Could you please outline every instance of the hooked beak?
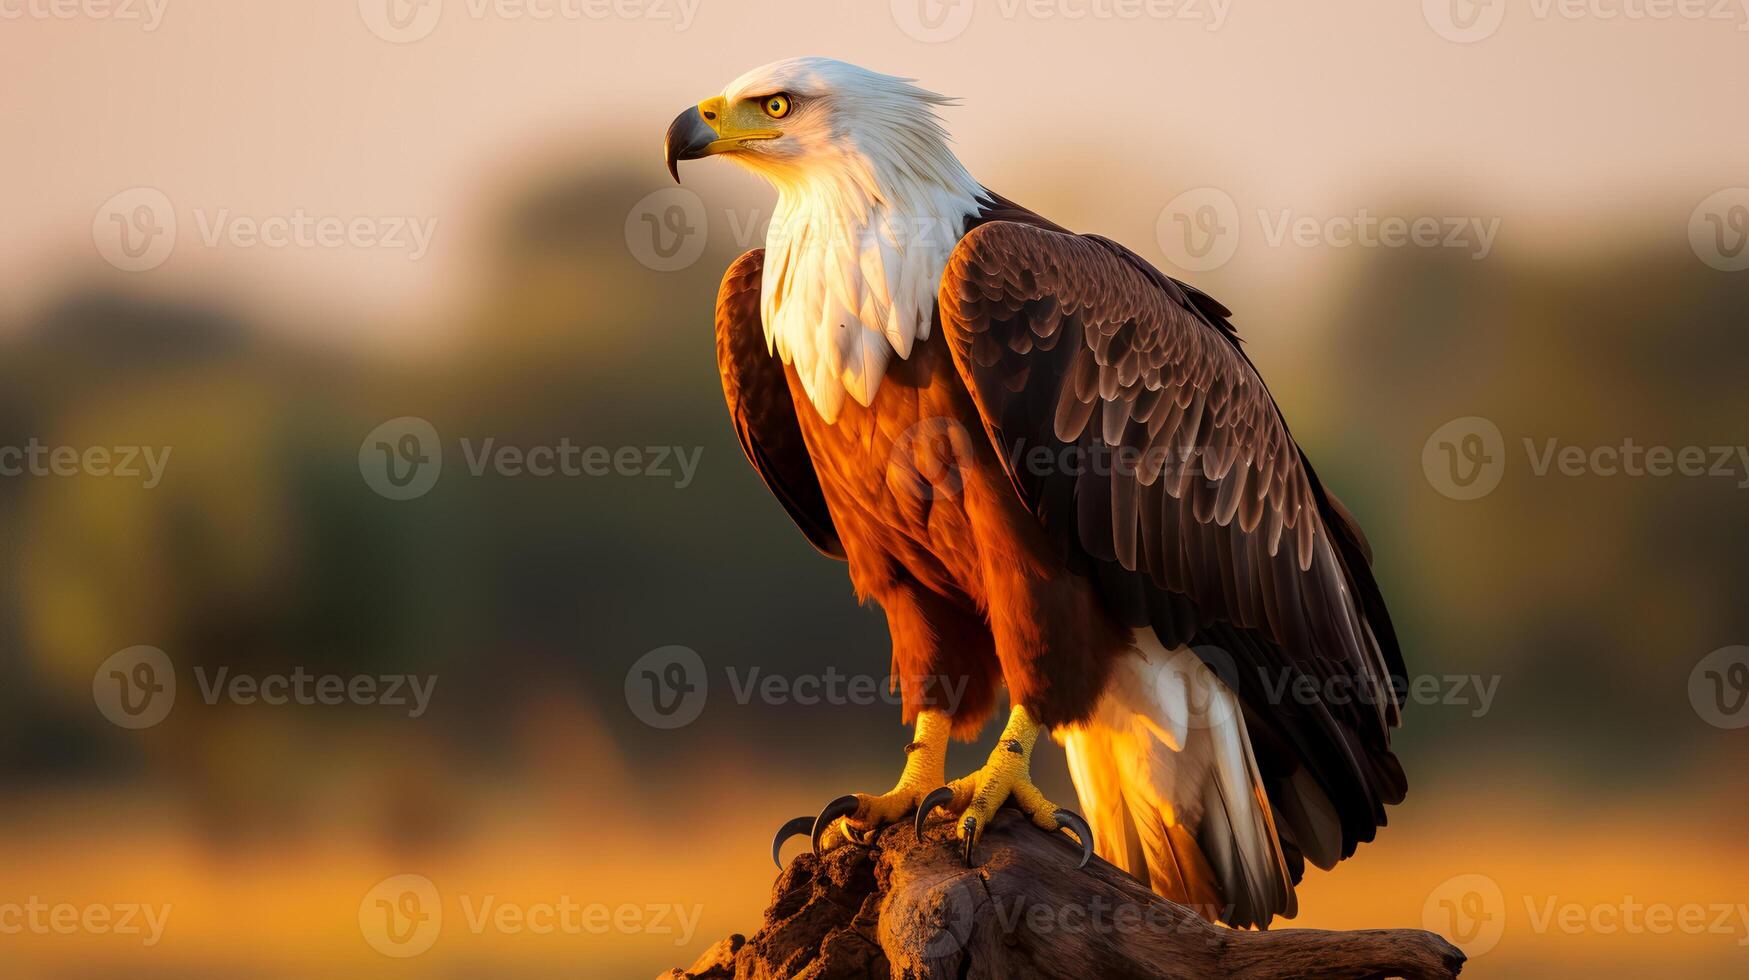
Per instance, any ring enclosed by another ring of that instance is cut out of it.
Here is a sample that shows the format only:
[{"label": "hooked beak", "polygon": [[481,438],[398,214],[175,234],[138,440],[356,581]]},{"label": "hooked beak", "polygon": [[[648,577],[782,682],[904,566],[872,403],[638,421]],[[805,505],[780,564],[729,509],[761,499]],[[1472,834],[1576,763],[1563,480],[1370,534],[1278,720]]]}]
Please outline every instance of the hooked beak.
[{"label": "hooked beak", "polygon": [[749,141],[775,139],[782,135],[781,131],[773,129],[738,130],[725,120],[726,107],[722,98],[717,97],[683,111],[673,121],[665,134],[664,149],[665,163],[678,184],[678,161],[696,159],[738,149]]},{"label": "hooked beak", "polygon": [[664,142],[664,152],[667,166],[675,181],[679,184],[678,161],[702,158],[710,153],[709,147],[717,138],[717,133],[705,120],[698,107],[694,106],[680,113],[673,121],[667,131]]}]

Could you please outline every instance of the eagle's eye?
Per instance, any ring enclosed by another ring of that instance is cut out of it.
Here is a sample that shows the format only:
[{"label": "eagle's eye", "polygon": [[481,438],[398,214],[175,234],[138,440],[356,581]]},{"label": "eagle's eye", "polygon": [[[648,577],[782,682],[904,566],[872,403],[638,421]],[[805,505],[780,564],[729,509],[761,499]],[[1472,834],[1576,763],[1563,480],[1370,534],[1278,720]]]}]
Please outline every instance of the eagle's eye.
[{"label": "eagle's eye", "polygon": [[783,118],[790,112],[792,105],[790,98],[784,94],[775,94],[764,99],[762,105],[763,111],[772,118],[777,119]]}]

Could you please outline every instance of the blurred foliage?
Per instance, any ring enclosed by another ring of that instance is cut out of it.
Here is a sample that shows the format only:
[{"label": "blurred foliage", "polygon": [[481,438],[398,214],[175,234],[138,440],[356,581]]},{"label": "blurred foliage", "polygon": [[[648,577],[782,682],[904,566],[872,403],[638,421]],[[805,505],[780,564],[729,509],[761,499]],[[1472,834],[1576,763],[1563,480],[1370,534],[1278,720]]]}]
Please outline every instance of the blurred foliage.
[{"label": "blurred foliage", "polygon": [[[1707,268],[1683,243],[1627,227],[1601,247],[1579,246],[1556,254],[1509,252],[1480,263],[1446,251],[1385,251],[1373,256],[1334,314],[1323,370],[1332,407],[1322,415],[1343,425],[1311,449],[1368,528],[1414,672],[1496,672],[1503,678],[1497,708],[1482,720],[1442,706],[1410,714],[1404,739],[1413,746],[1478,749],[1558,772],[1562,782],[1683,777],[1689,748],[1716,743],[1716,731],[1700,723],[1688,704],[1687,675],[1702,655],[1749,637],[1749,613],[1737,593],[1749,570],[1743,539],[1744,472],[1708,477],[1535,474],[1530,445],[1543,454],[1551,438],[1563,446],[1740,446],[1749,397],[1739,378],[1749,355],[1749,280]],[[1422,474],[1420,451],[1426,437],[1450,419],[1488,417],[1503,433],[1508,466],[1499,488],[1481,500],[1457,503],[1436,493]]]},{"label": "blurred foliage", "polygon": [[[639,725],[621,695],[627,665],[644,651],[673,642],[697,648],[708,663],[784,671],[884,671],[887,653],[879,615],[856,610],[845,575],[808,548],[741,458],[720,405],[709,314],[726,242],[680,273],[652,273],[629,256],[619,220],[647,188],[628,176],[561,170],[507,200],[489,238],[484,289],[443,328],[462,338],[440,357],[409,362],[304,343],[292,331],[263,329],[193,297],[175,304],[105,287],[83,287],[6,335],[0,355],[0,443],[173,446],[165,482],[150,491],[122,478],[0,480],[4,556],[1,779],[16,786],[117,777],[169,788],[227,837],[316,819],[332,799],[349,798],[393,841],[466,817],[435,805],[447,780],[563,763],[529,730],[566,717],[597,750],[575,775],[650,763],[649,779],[679,779],[705,744],[724,757],[778,750],[797,771],[835,772],[846,747],[877,763],[898,745],[897,712],[887,706],[750,709],[720,700],[682,740]],[[1353,264],[1340,308],[1307,318],[1324,342],[1291,417],[1313,460],[1368,528],[1413,672],[1502,674],[1495,712],[1478,720],[1463,706],[1412,707],[1403,738],[1412,776],[1487,746],[1516,746],[1577,781],[1576,757],[1607,776],[1617,758],[1651,761],[1709,733],[1685,707],[1687,668],[1709,649],[1749,637],[1749,619],[1731,585],[1749,578],[1740,536],[1743,492],[1728,481],[1532,477],[1521,440],[1710,444],[1742,441],[1745,280],[1708,271],[1676,247],[1631,248],[1626,234],[1615,251],[1557,257],[1502,253],[1481,264],[1449,251],[1371,251]],[[191,703],[145,739],[108,727],[90,705],[91,671],[115,650],[143,642],[169,651],[183,677],[196,666],[254,672],[433,673],[440,679],[431,715],[415,726],[392,712],[323,708],[240,711]],[[512,444],[703,447],[698,479],[683,490],[662,479],[469,476],[460,438]],[[1512,462],[1499,492],[1461,504],[1435,494],[1419,468],[1423,440],[1446,419],[1483,414],[1501,425]],[[377,423],[406,414],[430,419],[445,441],[445,475],[426,497],[397,503],[371,493],[358,472],[359,443]]]}]

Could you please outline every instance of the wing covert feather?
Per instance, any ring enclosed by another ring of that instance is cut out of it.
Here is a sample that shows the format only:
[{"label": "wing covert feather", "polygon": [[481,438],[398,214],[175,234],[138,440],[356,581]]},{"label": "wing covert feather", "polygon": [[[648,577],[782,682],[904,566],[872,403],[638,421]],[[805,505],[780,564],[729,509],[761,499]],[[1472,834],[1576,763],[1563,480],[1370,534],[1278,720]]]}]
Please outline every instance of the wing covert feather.
[{"label": "wing covert feather", "polygon": [[[1406,788],[1387,733],[1399,720],[1403,664],[1358,526],[1318,481],[1216,300],[1163,274],[1117,242],[1016,220],[994,220],[971,227],[949,260],[938,295],[944,337],[1018,494],[1064,551],[1093,566],[1103,594],[1131,627],[1151,626],[1167,648],[1192,644],[1244,702],[1272,791],[1296,796],[1282,806],[1285,838],[1328,839],[1323,827],[1292,827],[1293,817],[1330,804],[1301,805],[1308,774],[1341,814],[1343,857],[1384,823],[1384,805],[1401,801]],[[1061,471],[1065,449],[1080,472]],[[1036,469],[1029,460],[1049,459],[1057,469]],[[1310,855],[1321,862],[1331,856],[1321,844]]]}]

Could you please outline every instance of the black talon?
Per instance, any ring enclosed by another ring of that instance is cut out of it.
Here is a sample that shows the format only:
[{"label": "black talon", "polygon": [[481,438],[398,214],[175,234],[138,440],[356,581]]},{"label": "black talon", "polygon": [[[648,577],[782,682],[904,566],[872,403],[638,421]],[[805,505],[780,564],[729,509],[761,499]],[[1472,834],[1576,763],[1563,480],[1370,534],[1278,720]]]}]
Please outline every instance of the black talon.
[{"label": "black talon", "polygon": [[1092,832],[1089,826],[1081,816],[1069,810],[1060,808],[1053,814],[1060,829],[1069,829],[1078,837],[1083,853],[1077,868],[1084,868],[1094,851]]},{"label": "black talon", "polygon": [[820,856],[820,835],[837,818],[853,814],[859,808],[855,795],[846,795],[833,800],[825,807],[813,821],[810,831],[810,837],[814,855]]},{"label": "black talon", "polygon": [[964,835],[963,852],[964,865],[969,868],[973,866],[973,851],[977,824],[975,816],[966,816],[962,826]]},{"label": "black talon", "polygon": [[878,833],[878,828],[871,828],[865,832],[859,833],[855,827],[847,824],[841,829],[848,839],[861,846],[872,846]]},{"label": "black talon", "polygon": [[791,837],[808,833],[813,826],[814,818],[806,815],[790,820],[780,827],[773,841],[772,848],[772,858],[775,864],[781,869],[780,851],[784,843]]},{"label": "black talon", "polygon": [[953,795],[952,790],[945,786],[941,786],[927,794],[919,804],[915,816],[914,827],[915,835],[921,840],[927,816],[934,809],[951,802]]}]

